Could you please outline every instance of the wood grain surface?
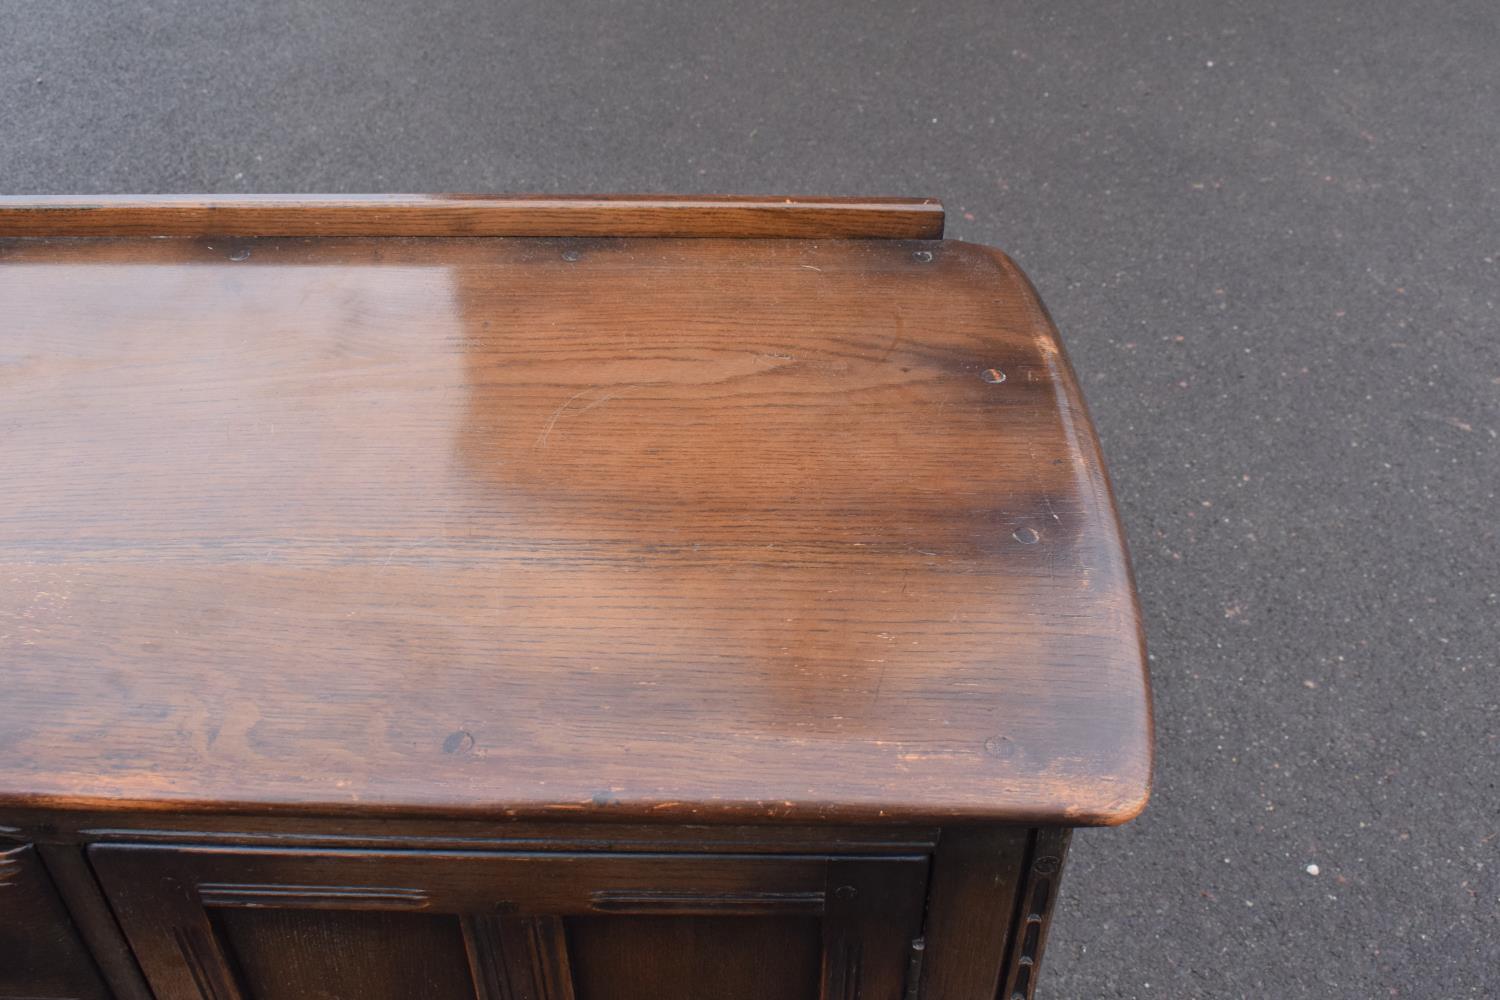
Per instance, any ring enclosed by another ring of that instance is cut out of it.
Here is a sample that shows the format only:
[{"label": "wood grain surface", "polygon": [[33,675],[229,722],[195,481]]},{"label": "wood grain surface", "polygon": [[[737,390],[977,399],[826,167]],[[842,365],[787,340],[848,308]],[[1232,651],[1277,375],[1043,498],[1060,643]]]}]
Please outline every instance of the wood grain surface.
[{"label": "wood grain surface", "polygon": [[944,210],[934,199],[620,195],[610,196],[381,195],[0,196],[0,236],[236,235],[241,236],[519,236],[887,238],[936,239],[943,236]]},{"label": "wood grain surface", "polygon": [[1115,823],[1142,808],[1150,779],[1150,714],[1135,596],[1097,446],[1057,336],[1024,277],[999,252],[968,244],[854,239],[0,239],[0,426],[6,429],[0,512],[0,808],[219,810],[686,821]]}]

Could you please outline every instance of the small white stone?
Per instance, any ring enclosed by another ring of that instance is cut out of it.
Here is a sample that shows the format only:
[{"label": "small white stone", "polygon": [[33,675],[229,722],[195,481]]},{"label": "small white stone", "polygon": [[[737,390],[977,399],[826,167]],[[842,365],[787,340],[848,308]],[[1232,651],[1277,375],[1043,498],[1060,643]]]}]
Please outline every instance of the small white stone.
[{"label": "small white stone", "polygon": [[1320,868],[1316,863],[1307,865],[1305,870],[1308,875],[1313,876],[1318,876],[1320,873]]}]

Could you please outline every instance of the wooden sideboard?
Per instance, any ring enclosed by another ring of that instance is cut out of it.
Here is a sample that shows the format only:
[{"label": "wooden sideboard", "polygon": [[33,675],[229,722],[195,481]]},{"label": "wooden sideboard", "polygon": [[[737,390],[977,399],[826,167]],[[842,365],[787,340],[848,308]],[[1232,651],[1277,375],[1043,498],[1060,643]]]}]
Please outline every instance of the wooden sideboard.
[{"label": "wooden sideboard", "polygon": [[805,199],[308,197],[0,199],[0,664],[0,998],[212,1000],[730,1000],[1010,1000],[1031,997],[1072,827],[1127,822],[1145,805],[1151,766],[1150,705],[1134,589],[1097,443],[1055,330],[1025,277],[999,250],[942,239],[942,208],[931,201]]}]

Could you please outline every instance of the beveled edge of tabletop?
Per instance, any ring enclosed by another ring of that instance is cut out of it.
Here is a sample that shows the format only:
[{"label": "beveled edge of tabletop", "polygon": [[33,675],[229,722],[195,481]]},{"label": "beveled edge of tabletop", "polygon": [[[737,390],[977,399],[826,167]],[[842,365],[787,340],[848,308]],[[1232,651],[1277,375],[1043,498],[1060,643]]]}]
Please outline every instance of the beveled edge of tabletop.
[{"label": "beveled edge of tabletop", "polygon": [[446,819],[485,822],[558,822],[680,825],[925,826],[1026,826],[1103,827],[1123,825],[1138,817],[1148,803],[1150,770],[1138,794],[1111,794],[1101,787],[1097,798],[1027,799],[1025,803],[976,805],[972,801],[897,807],[883,800],[831,802],[720,799],[663,803],[658,797],[615,797],[606,802],[561,803],[549,800],[492,802],[476,798],[457,800],[411,795],[399,801],[369,798],[330,800],[308,797],[216,798],[164,793],[149,798],[97,795],[25,794],[0,791],[0,835],[9,817],[37,813],[65,813],[96,816],[159,815],[241,816],[389,820]]},{"label": "beveled edge of tabletop", "polygon": [[[1079,458],[1103,508],[1107,542],[1121,561],[1127,583],[1128,617],[1134,626],[1134,649],[1142,687],[1142,724],[1133,759],[1121,763],[1115,774],[1123,789],[1109,790],[1109,782],[1095,788],[1094,802],[1075,801],[1058,816],[1037,821],[1062,826],[1121,826],[1141,816],[1151,798],[1157,755],[1157,726],[1151,690],[1151,670],[1146,652],[1146,633],[1140,608],[1140,594],[1113,487],[1097,431],[1083,396],[1083,388],[1055,322],[1030,277],[1005,250],[983,244],[970,244],[990,257],[1021,293],[1035,326],[1047,336],[1053,349],[1052,363],[1058,368],[1059,407],[1068,430],[1076,439]],[[1123,777],[1125,771],[1134,771],[1134,778]]]},{"label": "beveled edge of tabletop", "polygon": [[1098,802],[1087,820],[1058,820],[1060,825],[1093,826],[1116,826],[1132,821],[1144,811],[1152,794],[1155,766],[1155,732],[1154,709],[1144,627],[1135,575],[1118,506],[1098,435],[1082,392],[1081,385],[1057,327],[1030,278],[1008,254],[996,247],[969,243],[989,255],[1005,275],[1020,290],[1034,323],[1049,339],[1055,353],[1053,359],[1061,389],[1062,419],[1078,442],[1078,455],[1107,515],[1105,525],[1124,571],[1130,619],[1134,624],[1135,649],[1142,689],[1144,714],[1137,765],[1139,780],[1133,793],[1109,803]]},{"label": "beveled edge of tabletop", "polygon": [[591,237],[941,239],[944,231],[944,208],[936,199],[743,196],[398,194],[278,194],[274,195],[94,195],[0,196],[0,237],[115,236],[370,237]]}]

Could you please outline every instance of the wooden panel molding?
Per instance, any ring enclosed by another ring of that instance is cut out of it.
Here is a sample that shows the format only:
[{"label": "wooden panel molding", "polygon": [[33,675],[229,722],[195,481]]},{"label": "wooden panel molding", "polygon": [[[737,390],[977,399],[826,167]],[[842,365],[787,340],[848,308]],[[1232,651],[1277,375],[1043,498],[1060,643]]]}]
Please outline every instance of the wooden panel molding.
[{"label": "wooden panel molding", "polygon": [[556,917],[508,918],[491,915],[464,915],[461,922],[478,1000],[575,1000],[568,960],[566,939],[562,921]]}]

